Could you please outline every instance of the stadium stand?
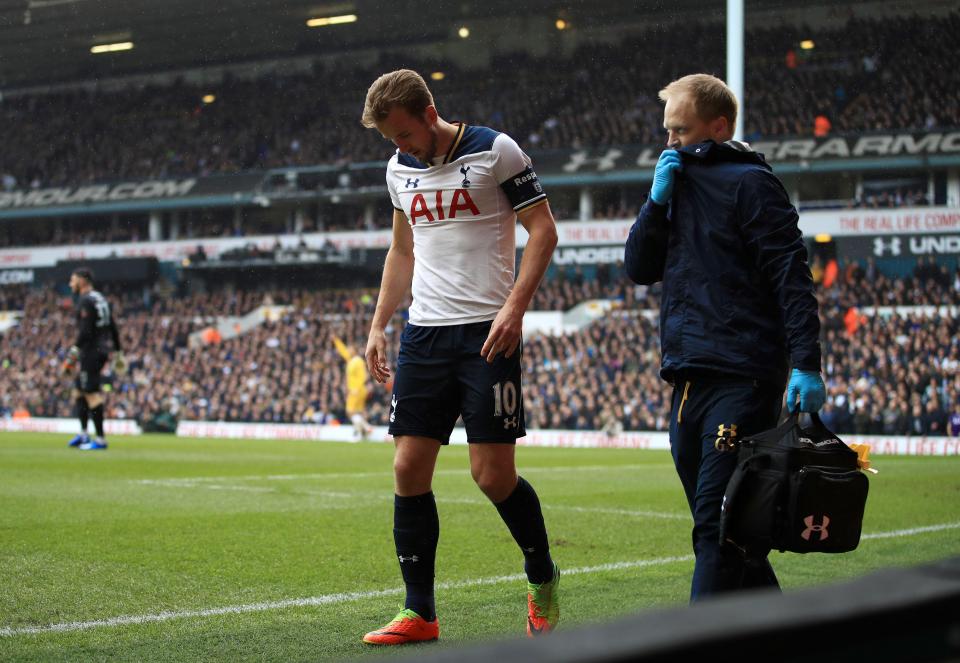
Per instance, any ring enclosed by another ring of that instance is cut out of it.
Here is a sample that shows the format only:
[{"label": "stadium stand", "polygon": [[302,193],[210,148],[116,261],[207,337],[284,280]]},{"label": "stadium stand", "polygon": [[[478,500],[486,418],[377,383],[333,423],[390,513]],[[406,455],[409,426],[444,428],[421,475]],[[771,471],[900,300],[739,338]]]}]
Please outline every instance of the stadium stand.
[{"label": "stadium stand", "polygon": [[[0,187],[9,190],[132,178],[223,173],[272,167],[384,160],[389,151],[380,138],[360,127],[358,103],[375,74],[400,65],[448,72],[434,87],[447,116],[505,128],[529,150],[662,142],[661,105],[652,93],[664,82],[690,70],[722,71],[724,59],[719,40],[706,38],[723,30],[720,24],[695,23],[684,26],[685,56],[680,60],[651,61],[645,54],[668,51],[676,38],[672,31],[656,28],[638,32],[616,44],[583,46],[564,59],[517,54],[497,57],[484,77],[458,70],[453,63],[383,54],[377,67],[316,65],[312,74],[264,76],[254,80],[227,79],[216,85],[199,87],[182,82],[169,87],[143,86],[114,91],[71,91],[6,97],[0,108],[0,126],[4,126],[4,149],[0,156]],[[817,116],[826,118],[833,132],[909,129],[928,130],[960,126],[960,71],[950,66],[960,25],[960,12],[945,16],[857,19],[817,33],[817,49],[797,52],[790,49],[806,37],[797,27],[756,28],[745,35],[748,57],[746,139],[813,135]],[[215,98],[211,104],[201,101],[206,94]]]},{"label": "stadium stand", "polygon": [[[108,406],[110,417],[148,420],[164,412],[185,420],[322,423],[343,418],[343,367],[329,337],[335,333],[362,350],[376,293],[365,290],[331,292],[299,290],[225,291],[176,297],[169,286],[115,296],[131,370],[123,379],[114,377]],[[960,306],[960,268],[952,273],[930,261],[920,261],[913,275],[901,278],[886,277],[870,262],[863,268],[850,260],[840,280],[830,288],[819,287],[826,379],[829,396],[823,419],[839,433],[919,435],[947,435],[950,416],[960,414],[960,317],[954,312],[879,314],[870,307]],[[524,356],[526,379],[524,396],[529,428],[583,430],[667,430],[670,387],[658,377],[659,351],[656,310],[659,292],[627,284],[617,266],[601,267],[594,278],[586,278],[581,269],[557,270],[542,286],[534,308],[568,309],[588,299],[612,299],[617,306],[583,330],[557,336],[537,334],[525,341]],[[69,299],[50,293],[29,293],[19,290],[25,302],[23,323],[5,334],[0,389],[4,414],[22,406],[34,416],[71,416],[71,404],[65,396],[66,383],[59,375],[60,358],[71,342],[72,306]],[[278,319],[215,345],[191,345],[189,337],[222,316],[240,316],[260,306],[284,307]],[[371,423],[387,422],[389,387],[374,385],[368,411]],[[403,316],[396,316],[391,337],[395,358]]]}]

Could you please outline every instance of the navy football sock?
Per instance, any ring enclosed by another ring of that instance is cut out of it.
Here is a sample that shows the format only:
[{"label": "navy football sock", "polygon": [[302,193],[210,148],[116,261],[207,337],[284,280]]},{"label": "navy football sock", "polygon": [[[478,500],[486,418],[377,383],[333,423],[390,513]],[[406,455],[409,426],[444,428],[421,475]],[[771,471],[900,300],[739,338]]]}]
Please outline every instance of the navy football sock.
[{"label": "navy football sock", "polygon": [[101,404],[91,409],[91,412],[96,434],[99,438],[103,439],[104,435],[103,421],[104,417],[104,405]]},{"label": "navy football sock", "polygon": [[82,433],[86,433],[87,429],[89,413],[89,408],[86,399],[82,396],[76,399],[76,403],[78,412],[78,416]]},{"label": "navy football sock", "polygon": [[507,499],[495,505],[499,513],[523,552],[525,560],[525,569],[529,582],[537,584],[549,581],[553,578],[553,562],[549,552],[549,547],[545,525],[538,497],[532,486],[519,476],[517,486]]},{"label": "navy football sock", "polygon": [[435,558],[439,535],[439,521],[434,494],[430,492],[422,495],[405,497],[395,495],[394,536],[397,554],[406,589],[405,608],[411,609],[428,621],[432,621],[435,617],[434,582]]}]

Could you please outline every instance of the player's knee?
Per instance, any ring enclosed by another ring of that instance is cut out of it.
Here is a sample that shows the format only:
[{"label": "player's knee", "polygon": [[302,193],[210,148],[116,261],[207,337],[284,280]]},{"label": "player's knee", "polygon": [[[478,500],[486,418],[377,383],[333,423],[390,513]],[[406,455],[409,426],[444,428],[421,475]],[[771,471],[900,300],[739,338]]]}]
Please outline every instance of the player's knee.
[{"label": "player's knee", "polygon": [[471,468],[472,477],[479,488],[488,498],[495,502],[499,502],[508,497],[515,487],[517,479],[514,473],[505,471],[496,466],[481,466]]},{"label": "player's knee", "polygon": [[416,483],[424,478],[429,479],[431,473],[424,468],[424,464],[419,462],[413,457],[403,455],[399,455],[394,458],[394,474],[399,483],[400,482],[411,484]]}]

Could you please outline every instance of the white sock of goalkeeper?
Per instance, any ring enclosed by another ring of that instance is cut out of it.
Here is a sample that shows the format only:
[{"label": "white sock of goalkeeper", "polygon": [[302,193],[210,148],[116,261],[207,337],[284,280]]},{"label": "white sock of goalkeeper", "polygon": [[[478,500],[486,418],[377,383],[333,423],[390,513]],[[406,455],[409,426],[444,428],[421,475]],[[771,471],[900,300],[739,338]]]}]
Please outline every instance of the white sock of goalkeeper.
[{"label": "white sock of goalkeeper", "polygon": [[367,424],[362,414],[356,413],[351,416],[351,420],[353,424],[354,430],[360,434],[365,434],[367,428]]}]

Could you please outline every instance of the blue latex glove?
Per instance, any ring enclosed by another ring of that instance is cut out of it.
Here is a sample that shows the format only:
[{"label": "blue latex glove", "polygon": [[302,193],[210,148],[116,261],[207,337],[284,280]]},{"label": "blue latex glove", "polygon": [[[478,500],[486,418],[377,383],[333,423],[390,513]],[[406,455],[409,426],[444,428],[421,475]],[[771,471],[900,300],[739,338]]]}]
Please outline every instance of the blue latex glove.
[{"label": "blue latex glove", "polygon": [[675,171],[682,171],[682,165],[681,158],[677,150],[669,149],[662,152],[657,163],[651,188],[650,197],[653,202],[660,205],[666,205],[672,197],[675,175]]},{"label": "blue latex glove", "polygon": [[826,399],[826,392],[824,383],[819,372],[797,369],[793,369],[789,381],[787,393],[787,407],[791,413],[796,412],[797,408],[797,401],[799,396],[799,408],[801,412],[814,413],[818,412],[824,404]]}]

